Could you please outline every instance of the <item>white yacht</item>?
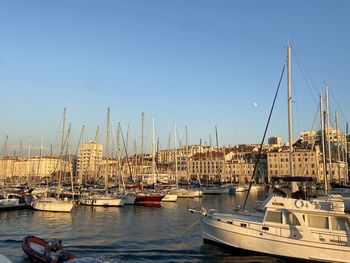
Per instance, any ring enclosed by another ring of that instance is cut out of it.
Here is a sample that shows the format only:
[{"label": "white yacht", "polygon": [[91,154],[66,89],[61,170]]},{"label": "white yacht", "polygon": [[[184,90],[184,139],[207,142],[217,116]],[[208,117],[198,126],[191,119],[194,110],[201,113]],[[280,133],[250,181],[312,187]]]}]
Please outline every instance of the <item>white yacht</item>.
[{"label": "white yacht", "polygon": [[[341,195],[330,195],[326,193],[324,197],[313,198],[291,195],[282,196],[271,193],[267,199],[261,204],[261,208],[264,213],[256,214],[249,214],[244,209],[249,192],[248,193],[242,211],[226,214],[203,208],[200,210],[202,234],[203,239],[212,241],[240,249],[273,255],[297,259],[327,262],[350,262],[350,216],[344,212],[344,201]],[[288,46],[288,113],[289,141],[293,141],[291,129],[291,114],[290,53],[290,46]],[[293,146],[290,142],[290,154],[289,158],[291,178],[295,177],[293,167]],[[327,177],[324,175],[325,185],[327,187]],[[291,189],[295,188],[292,183]],[[261,150],[264,136],[260,148]]]},{"label": "white yacht", "polygon": [[344,214],[344,204],[340,195],[329,195],[328,197],[305,200],[271,195],[264,201],[265,214],[251,214],[240,212],[229,214],[219,213],[201,208],[201,223],[203,239],[216,242],[237,248],[247,250],[279,256],[310,260],[334,262],[349,262],[350,256],[350,215]]}]

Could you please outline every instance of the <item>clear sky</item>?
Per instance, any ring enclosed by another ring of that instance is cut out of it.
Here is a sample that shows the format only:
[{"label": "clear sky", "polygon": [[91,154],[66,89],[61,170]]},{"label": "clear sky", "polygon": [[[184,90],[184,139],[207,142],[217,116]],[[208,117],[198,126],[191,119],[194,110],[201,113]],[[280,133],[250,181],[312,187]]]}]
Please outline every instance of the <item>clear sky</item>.
[{"label": "clear sky", "polygon": [[[46,146],[59,144],[63,110],[67,106],[67,122],[72,124],[72,152],[77,142],[82,125],[87,125],[85,139],[93,139],[98,124],[103,138],[106,124],[106,108],[111,107],[113,128],[120,121],[125,135],[127,126],[130,125],[130,141],[136,140],[139,146],[141,129],[141,112],[145,112],[145,136],[150,140],[153,115],[162,149],[166,146],[175,121],[180,138],[184,144],[184,128],[188,125],[189,143],[209,143],[209,133],[215,142],[215,126],[218,127],[219,144],[260,143],[273,97],[286,57],[286,47],[289,40],[293,47],[292,69],[295,137],[300,131],[312,128],[317,108],[318,95],[328,82],[331,92],[331,111],[339,110],[343,130],[350,113],[349,103],[350,19],[350,1],[297,0],[293,1],[268,0],[216,1],[195,0],[157,1],[91,1],[87,0],[33,1],[1,0],[0,5],[0,86],[1,92],[0,115],[0,137],[3,146],[7,133],[9,152],[18,149],[20,140],[27,145],[30,137],[34,146],[39,147],[42,135]],[[285,76],[267,136],[280,135],[285,142],[287,133],[286,80]]]}]

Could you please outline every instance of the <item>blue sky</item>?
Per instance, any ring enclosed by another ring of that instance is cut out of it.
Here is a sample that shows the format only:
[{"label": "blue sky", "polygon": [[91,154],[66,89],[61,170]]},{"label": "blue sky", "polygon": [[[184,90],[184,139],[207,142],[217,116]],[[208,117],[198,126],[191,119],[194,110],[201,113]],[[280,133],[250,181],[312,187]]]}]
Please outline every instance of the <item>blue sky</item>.
[{"label": "blue sky", "polygon": [[[293,46],[293,66],[294,134],[312,128],[317,106],[318,95],[328,82],[331,92],[331,111],[339,110],[343,130],[349,115],[349,95],[350,28],[350,1],[257,1],[92,1],[86,0],[64,1],[30,1],[2,0],[0,4],[0,87],[1,91],[0,116],[0,136],[2,143],[9,134],[9,151],[16,150],[21,139],[25,145],[31,137],[32,144],[38,147],[43,135],[46,148],[50,143],[57,146],[59,142],[63,108],[67,106],[67,122],[72,124],[72,149],[73,153],[82,125],[87,125],[85,139],[93,139],[97,125],[101,126],[101,137],[104,137],[107,107],[111,107],[113,127],[120,121],[125,132],[130,125],[130,141],[140,142],[141,124],[141,112],[145,112],[146,130],[148,142],[151,136],[151,118],[155,115],[156,129],[162,148],[167,147],[168,137],[175,121],[180,139],[184,140],[184,128],[188,125],[189,143],[209,143],[209,133],[214,138],[216,125],[219,133],[219,144],[259,143],[261,138],[273,97],[286,56],[286,47],[289,40]],[[284,78],[268,136],[281,135],[285,141],[287,132],[286,105],[286,78]]]}]

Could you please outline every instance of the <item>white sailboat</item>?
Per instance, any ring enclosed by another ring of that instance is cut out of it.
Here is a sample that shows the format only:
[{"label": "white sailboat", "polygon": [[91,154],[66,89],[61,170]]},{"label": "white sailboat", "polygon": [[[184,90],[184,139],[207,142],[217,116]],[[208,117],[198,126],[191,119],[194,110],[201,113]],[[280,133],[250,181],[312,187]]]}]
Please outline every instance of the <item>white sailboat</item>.
[{"label": "white sailboat", "polygon": [[105,193],[103,194],[95,194],[84,196],[79,199],[80,204],[90,206],[96,206],[115,207],[119,207],[124,205],[125,203],[125,199],[121,196],[110,195],[108,192],[108,187],[109,181],[108,183],[109,169],[109,143],[110,121],[110,108],[108,108],[107,111],[107,122],[106,143],[106,165],[104,181]]},{"label": "white sailboat", "polygon": [[[33,200],[32,204],[32,208],[35,210],[41,211],[56,212],[71,212],[72,209],[74,205],[72,201],[66,200],[61,200],[59,197],[59,193],[57,198],[49,197],[43,197]],[[65,130],[66,112],[66,108],[64,108],[63,124],[62,131],[61,144],[60,157],[62,156],[63,152],[64,144],[68,147],[68,143],[70,132],[70,126],[67,133],[67,135],[65,138]],[[60,191],[61,175],[62,172],[61,161],[59,157],[58,161],[59,169],[60,167],[58,182],[58,191]]]},{"label": "white sailboat", "polygon": [[73,207],[73,203],[70,201],[66,200],[62,200],[55,198],[47,197],[43,197],[33,201],[32,206],[34,210],[42,211],[59,212],[71,212],[71,211]]},{"label": "white sailboat", "polygon": [[[201,214],[201,220],[202,236],[204,240],[208,240],[236,248],[262,253],[285,257],[309,260],[332,262],[349,262],[350,254],[350,215],[344,213],[344,202],[342,197],[338,195],[329,195],[326,193],[325,197],[312,198],[305,200],[279,196],[271,194],[263,203],[262,206],[265,214],[251,214],[244,211],[244,204],[243,211],[225,214],[203,208],[199,211]],[[290,57],[291,49],[288,45],[288,108],[289,140],[292,154],[291,117],[291,99],[290,66]],[[293,165],[291,155],[289,155],[290,162],[291,175],[293,175]]]},{"label": "white sailboat", "polygon": [[[172,189],[171,193],[176,194],[178,198],[189,198],[202,197],[203,192],[200,190],[196,189],[192,189],[188,187],[187,188],[178,188],[178,182],[177,185],[176,189]],[[188,134],[187,127],[185,128],[186,138],[186,167],[187,181],[189,187],[190,182],[189,169],[189,168],[188,141]]]},{"label": "white sailboat", "polygon": [[[177,143],[176,127],[176,123],[174,123],[174,149],[175,167],[175,175],[176,189],[178,189],[178,170],[177,153]],[[178,197],[176,191],[172,191],[165,193],[165,195],[161,201],[164,202],[176,202]]]}]

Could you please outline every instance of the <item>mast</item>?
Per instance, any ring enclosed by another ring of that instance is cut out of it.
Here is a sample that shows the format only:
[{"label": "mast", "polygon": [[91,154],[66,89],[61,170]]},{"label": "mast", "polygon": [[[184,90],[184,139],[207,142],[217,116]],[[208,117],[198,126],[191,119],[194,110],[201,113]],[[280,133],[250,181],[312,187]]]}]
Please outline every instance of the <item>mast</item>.
[{"label": "mast", "polygon": [[60,198],[61,179],[62,177],[62,162],[61,158],[63,153],[64,142],[65,132],[66,112],[66,107],[64,107],[63,120],[62,129],[61,144],[60,151],[60,155],[58,160],[59,164],[59,170],[58,187],[58,198]]},{"label": "mast", "polygon": [[325,135],[327,142],[328,146],[328,150],[329,168],[329,180],[332,181],[333,179],[332,165],[331,146],[331,135],[330,133],[332,132],[330,126],[330,122],[329,105],[328,88],[328,84],[326,87],[326,98],[325,96],[326,102],[326,118],[327,124],[326,122],[326,127],[325,131],[326,131]]},{"label": "mast", "polygon": [[63,120],[62,132],[61,141],[61,151],[64,143],[65,131],[66,113],[66,107],[64,107]]},{"label": "mast", "polygon": [[186,172],[188,183],[190,182],[189,173],[189,156],[188,141],[188,133],[187,126],[185,127],[186,141]]},{"label": "mast", "polygon": [[[218,158],[217,167],[218,178],[221,185],[221,166],[224,167],[224,166],[225,165],[221,165],[220,158]],[[219,146],[218,135],[217,126],[215,126],[215,131],[216,141],[216,145],[217,153],[219,153]],[[223,162],[222,164],[224,163],[225,157],[225,152],[223,149]]]},{"label": "mast", "polygon": [[[69,154],[70,156],[69,149],[69,141],[71,130],[71,123],[69,123],[64,145],[65,145],[64,163],[64,182],[66,181],[67,171],[67,163],[71,163],[70,162]],[[72,179],[71,166],[68,167],[70,174],[70,175]],[[72,184],[72,181],[71,182]],[[72,190],[73,192],[73,189]]]},{"label": "mast", "polygon": [[69,146],[70,144],[71,126],[71,124],[69,124],[69,127],[67,135],[67,143],[66,154],[66,158],[68,158],[69,168],[71,184],[72,194],[72,200],[76,199],[75,198],[74,187],[74,180],[72,168],[71,161],[71,155]]},{"label": "mast", "polygon": [[176,141],[177,137],[176,128],[176,122],[174,122],[174,149],[175,165],[175,176],[176,188],[178,188],[178,179],[177,177],[178,169],[177,152],[177,145]]},{"label": "mast", "polygon": [[31,171],[31,159],[30,161],[31,157],[31,138],[30,136],[28,143],[28,164],[29,164],[27,176],[26,181],[28,182],[30,177]]},{"label": "mast", "polygon": [[141,173],[142,177],[141,182],[143,185],[144,177],[144,167],[143,163],[144,157],[144,112],[142,112],[141,115],[141,121],[142,125],[141,130]]},{"label": "mast", "polygon": [[125,190],[125,186],[123,178],[121,172],[121,159],[120,154],[121,156],[120,143],[120,122],[118,122],[117,133],[117,149],[116,153],[117,161],[117,173],[116,171],[117,176],[116,181],[118,185],[119,190]]},{"label": "mast", "polygon": [[44,137],[42,134],[41,138],[40,153],[40,157],[38,167],[38,175],[40,176],[42,171],[41,170],[42,153],[43,145],[43,143]]},{"label": "mast", "polygon": [[294,177],[294,167],[292,155],[293,153],[293,144],[292,125],[292,103],[291,84],[291,47],[292,46],[288,45],[287,52],[287,84],[288,92],[287,90],[288,102],[288,126],[289,146],[289,155],[290,175]]},{"label": "mast", "polygon": [[[79,148],[83,141],[83,136],[85,128],[85,125],[82,125],[82,128],[81,133],[79,137],[78,145],[77,146],[75,155],[77,159]],[[78,177],[79,187],[82,183],[82,169],[79,173],[79,179]],[[78,174],[77,167],[75,167],[75,168],[75,173],[74,177],[77,178],[77,172]],[[89,161],[89,165],[90,167],[90,163]],[[91,152],[90,155],[91,157]]]},{"label": "mast", "polygon": [[344,146],[345,150],[345,162],[347,165],[347,172],[345,178],[345,184],[347,184],[348,180],[348,175],[349,171],[348,164],[349,159],[348,156],[348,138],[347,140],[348,134],[348,123],[346,123],[346,130]]},{"label": "mast", "polygon": [[325,132],[324,121],[324,114],[322,100],[322,96],[320,93],[320,113],[321,131],[322,149],[322,158],[324,183],[325,191],[328,192],[328,184],[326,166],[326,158],[325,139],[325,135],[324,130]]},{"label": "mast", "polygon": [[153,115],[152,120],[152,169],[153,181],[154,185],[156,183],[155,168],[155,120]]},{"label": "mast", "polygon": [[108,106],[107,111],[107,123],[106,140],[106,163],[105,176],[104,180],[105,190],[106,194],[108,194],[108,188],[109,164],[108,160],[109,158],[109,138],[110,120],[110,109]]},{"label": "mast", "polygon": [[201,165],[202,149],[202,140],[200,137],[200,143],[199,148],[200,146],[199,151],[199,181],[201,181],[202,169]]},{"label": "mast", "polygon": [[[96,154],[94,162],[94,167],[95,175],[93,181],[97,180],[97,178],[99,170],[100,166],[99,168],[98,157],[98,150],[99,134],[99,127],[98,125],[96,130],[95,137],[95,148]],[[92,151],[91,149],[90,158],[91,160],[92,155]],[[86,169],[90,169],[89,167]],[[88,176],[89,178],[89,173]],[[90,167],[90,164],[89,165]]]},{"label": "mast", "polygon": [[337,110],[336,113],[336,126],[337,142],[337,150],[338,166],[338,183],[341,183],[341,179],[340,162],[340,153],[339,136],[339,118]]}]

